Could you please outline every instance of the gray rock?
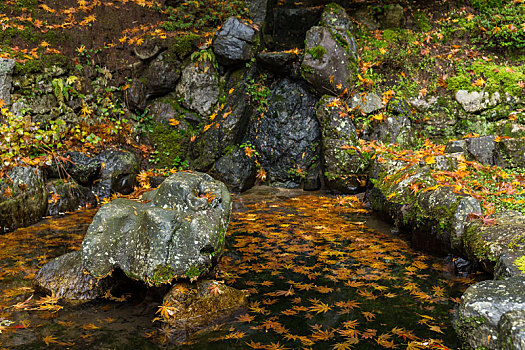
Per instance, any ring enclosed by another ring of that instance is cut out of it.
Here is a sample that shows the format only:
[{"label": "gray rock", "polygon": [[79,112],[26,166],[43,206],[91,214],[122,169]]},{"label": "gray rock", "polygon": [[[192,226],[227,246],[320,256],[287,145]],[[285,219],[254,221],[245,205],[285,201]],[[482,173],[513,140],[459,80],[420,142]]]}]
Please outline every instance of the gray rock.
[{"label": "gray rock", "polygon": [[466,154],[467,152],[467,141],[465,140],[453,140],[448,142],[445,148],[445,152],[448,153],[458,153],[458,152]]},{"label": "gray rock", "polygon": [[410,105],[417,109],[418,112],[424,112],[430,109],[436,104],[438,100],[437,97],[433,96],[431,97],[425,98],[419,97],[413,98],[409,98],[408,101]]},{"label": "gray rock", "polygon": [[354,95],[351,100],[351,108],[357,110],[366,115],[370,114],[379,110],[384,107],[381,97],[374,93],[369,93],[367,94],[363,94],[359,96]]},{"label": "gray rock", "polygon": [[257,27],[248,22],[235,17],[230,17],[217,32],[212,45],[213,50],[219,63],[226,65],[232,65],[247,61],[254,57],[256,53],[258,45],[257,37],[258,33]]},{"label": "gray rock", "polygon": [[217,102],[219,97],[219,81],[218,76],[211,62],[205,60],[193,64],[191,63],[183,69],[182,76],[176,88],[177,93],[183,98],[182,105],[187,108],[195,111],[204,116],[208,116]]},{"label": "gray rock", "polygon": [[328,183],[329,187],[345,193],[353,193],[364,186],[365,181],[361,181],[360,177],[364,177],[368,164],[359,151],[353,148],[359,145],[355,127],[349,117],[341,117],[341,114],[346,115],[346,105],[343,101],[335,97],[328,96],[324,96],[317,105],[316,115],[321,127],[323,161],[326,179]]},{"label": "gray rock", "polygon": [[[499,257],[494,268],[494,279],[503,279],[521,277],[525,277],[525,271],[521,271],[516,263],[521,262],[520,258],[522,258],[524,251],[513,251],[509,250],[502,253]],[[523,268],[520,263],[520,267]]]},{"label": "gray rock", "polygon": [[163,123],[168,123],[170,119],[176,118],[176,113],[171,103],[168,102],[161,98],[162,99],[156,99],[151,103],[150,108],[150,114],[152,115],[152,119],[156,122]]},{"label": "gray rock", "polygon": [[462,238],[465,252],[469,258],[474,261],[478,261],[487,272],[493,273],[495,266],[502,257],[505,260],[498,263],[501,265],[495,278],[501,278],[508,277],[509,274],[516,273],[513,277],[524,277],[525,273],[513,268],[509,268],[517,258],[525,254],[525,216],[521,213],[513,211],[504,211],[495,213],[490,217],[496,222],[492,225],[482,225],[481,220],[471,220],[465,227],[465,231]]},{"label": "gray rock", "polygon": [[461,253],[463,252],[462,242],[462,238],[464,231],[469,219],[469,214],[474,213],[482,213],[482,209],[480,204],[478,200],[472,197],[465,197],[459,201],[453,215],[451,222],[451,235],[450,239],[451,243],[451,247],[453,251]]},{"label": "gray rock", "polygon": [[320,140],[320,134],[318,122],[315,116],[315,98],[308,90],[304,84],[293,82],[285,78],[273,86],[268,101],[268,108],[262,117],[258,115],[253,116],[249,127],[248,138],[260,155],[259,160],[262,167],[267,173],[267,179],[272,183],[280,182],[284,186],[298,187],[316,160],[319,156],[319,150],[316,146]]},{"label": "gray rock", "polygon": [[97,207],[97,200],[94,194],[86,187],[81,186],[73,180],[66,182],[62,180],[53,180],[46,183],[46,190],[48,193],[48,202],[47,215],[52,216],[67,212],[71,212],[85,207],[92,208]]},{"label": "gray rock", "polygon": [[495,106],[500,103],[500,95],[497,91],[491,95],[488,93],[483,91],[481,92],[474,91],[470,92],[466,90],[458,90],[455,95],[456,100],[460,103],[462,107],[466,112],[473,113],[480,112],[488,108]]},{"label": "gray rock", "polygon": [[298,56],[292,53],[288,52],[262,52],[257,55],[257,61],[260,65],[266,69],[278,74],[289,74],[291,73],[298,58]]},{"label": "gray rock", "polygon": [[509,311],[501,316],[498,326],[499,331],[498,340],[498,349],[503,350],[525,350],[525,310],[517,310]]},{"label": "gray rock", "polygon": [[344,48],[340,44],[332,35],[329,29],[325,27],[316,26],[307,31],[305,43],[306,43],[305,54],[301,67],[304,78],[317,90],[321,93],[325,93],[335,95],[342,92],[346,89],[350,90],[357,73],[357,67],[351,53]]},{"label": "gray rock", "polygon": [[246,3],[250,13],[250,18],[254,23],[261,24],[265,23],[267,15],[268,5],[268,0],[247,0]]},{"label": "gray rock", "polygon": [[104,296],[106,292],[110,291],[113,285],[111,278],[107,277],[99,280],[84,272],[81,255],[80,251],[76,251],[61,256],[50,261],[41,268],[35,277],[33,284],[36,290],[53,295],[68,302],[77,303],[90,301]]},{"label": "gray rock", "polygon": [[406,146],[411,144],[414,136],[413,134],[411,118],[412,112],[410,105],[404,100],[393,99],[389,101],[387,108],[387,115],[385,120],[377,122],[373,127],[370,137],[373,140],[378,140],[387,143],[397,143]]},{"label": "gray rock", "polygon": [[357,45],[352,33],[354,32],[354,27],[352,21],[346,12],[345,9],[336,3],[331,3],[326,5],[321,17],[319,24],[319,26],[325,27],[329,29],[333,38],[337,40],[342,47],[351,55],[353,60],[357,60]]},{"label": "gray rock", "polygon": [[254,185],[256,172],[255,161],[255,154],[251,158],[246,155],[244,150],[239,147],[235,147],[233,151],[226,154],[216,161],[211,170],[210,173],[213,177],[225,183],[229,190],[235,192],[243,192],[249,189]]},{"label": "gray rock", "polygon": [[101,161],[98,159],[90,157],[81,152],[66,152],[63,156],[54,158],[50,166],[46,168],[47,178],[60,178],[64,179],[70,176],[80,184],[85,185],[91,185],[94,180],[98,178],[102,165]]},{"label": "gray rock", "polygon": [[[503,281],[496,281],[492,280],[484,281],[472,285],[466,290],[461,299],[459,310],[458,318],[455,325],[456,330],[462,341],[472,348],[477,348],[484,347],[490,349],[499,349],[498,342],[505,343],[505,339],[499,339],[499,333],[498,324],[503,315],[511,311],[520,310],[525,309],[525,279],[510,279]],[[508,319],[503,319],[501,324],[507,333],[507,325],[509,321],[515,319],[516,314],[510,314]]]},{"label": "gray rock", "polygon": [[404,10],[402,6],[397,4],[390,5],[384,6],[384,13],[380,20],[381,23],[384,28],[402,28],[405,22]]},{"label": "gray rock", "polygon": [[501,139],[496,145],[497,149],[495,162],[497,166],[508,168],[525,168],[525,138],[514,138],[512,139]]},{"label": "gray rock", "polygon": [[181,73],[178,65],[173,62],[173,59],[167,57],[163,54],[160,54],[149,64],[142,76],[147,85],[148,97],[155,96],[161,96],[175,90],[177,81],[180,77]]},{"label": "gray rock", "polygon": [[0,98],[8,107],[11,103],[11,95],[12,75],[14,70],[15,64],[15,60],[11,59],[0,58]]},{"label": "gray rock", "polygon": [[41,170],[34,168],[17,166],[7,172],[0,182],[0,232],[5,232],[13,230],[20,227],[28,226],[37,222],[45,215],[47,204],[47,193],[45,189],[43,176]]},{"label": "gray rock", "polygon": [[180,172],[169,177],[155,190],[146,197],[150,202],[142,203],[125,199],[116,199],[100,208],[88,229],[81,248],[83,265],[89,273],[98,278],[106,276],[116,268],[120,269],[130,278],[143,281],[150,285],[168,283],[175,278],[180,277],[196,278],[211,267],[221,253],[231,210],[231,197],[225,185],[202,173]]},{"label": "gray rock", "polygon": [[133,192],[133,188],[137,185],[136,176],[139,171],[139,162],[135,154],[124,150],[105,150],[98,155],[97,158],[103,165],[100,174],[100,181],[97,182],[93,188],[94,192],[101,198],[105,198],[116,192],[126,194]]},{"label": "gray rock", "polygon": [[495,165],[496,150],[497,144],[494,136],[488,135],[474,138],[470,138],[466,139],[467,149],[468,153],[477,161],[485,165]]},{"label": "gray rock", "polygon": [[124,96],[127,107],[131,109],[139,111],[143,111],[146,107],[147,101],[147,92],[148,90],[146,85],[141,81],[135,78],[131,83],[129,88],[125,90]]}]

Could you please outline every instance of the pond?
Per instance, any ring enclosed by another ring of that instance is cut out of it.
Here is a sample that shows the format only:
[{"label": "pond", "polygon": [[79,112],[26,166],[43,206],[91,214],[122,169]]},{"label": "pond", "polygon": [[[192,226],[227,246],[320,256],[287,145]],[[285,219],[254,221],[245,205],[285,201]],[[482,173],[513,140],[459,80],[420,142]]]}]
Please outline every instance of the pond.
[{"label": "pond", "polygon": [[0,237],[0,308],[0,346],[17,349],[61,348],[80,349],[155,349],[159,348],[208,349],[376,349],[390,348],[411,349],[455,349],[459,345],[450,321],[462,291],[475,280],[473,276],[457,278],[452,275],[450,265],[444,260],[412,250],[406,240],[389,232],[390,228],[365,209],[355,196],[336,196],[275,189],[259,189],[236,197],[224,254],[214,273],[228,285],[250,291],[249,304],[230,318],[191,335],[181,343],[172,343],[174,331],[154,320],[164,289],[141,290],[134,293],[77,306],[63,305],[52,298],[34,293],[30,282],[41,265],[55,257],[78,248],[96,210],[77,212],[63,217],[47,219],[36,225],[13,232]]}]

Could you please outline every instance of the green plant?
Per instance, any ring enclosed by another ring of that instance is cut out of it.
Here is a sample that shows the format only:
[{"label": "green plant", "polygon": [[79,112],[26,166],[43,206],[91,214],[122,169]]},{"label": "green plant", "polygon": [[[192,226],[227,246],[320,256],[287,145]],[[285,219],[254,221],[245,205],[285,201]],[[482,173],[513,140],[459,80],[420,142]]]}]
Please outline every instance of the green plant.
[{"label": "green plant", "polygon": [[193,62],[200,63],[208,62],[212,64],[212,66],[216,69],[218,69],[218,64],[216,60],[215,56],[213,52],[210,47],[210,49],[208,49],[197,51],[191,54],[190,58]]},{"label": "green plant", "polygon": [[327,52],[327,50],[322,46],[317,46],[307,50],[307,53],[311,55],[313,59],[318,60],[322,59]]},{"label": "green plant", "polygon": [[[482,13],[472,19],[474,26],[474,35],[473,42],[477,43],[490,48],[505,48],[513,50],[517,50],[525,48],[525,29],[522,24],[525,22],[525,6],[522,4],[516,4],[511,6],[489,7],[485,8]],[[501,3],[501,1],[496,0],[488,1],[478,1],[480,4],[494,2]]]},{"label": "green plant", "polygon": [[247,91],[250,99],[250,103],[251,103],[257,107],[258,114],[263,113],[267,110],[268,104],[268,98],[270,95],[270,89],[266,86],[267,76],[266,74],[261,74],[257,82],[255,79],[250,79],[247,85]]}]

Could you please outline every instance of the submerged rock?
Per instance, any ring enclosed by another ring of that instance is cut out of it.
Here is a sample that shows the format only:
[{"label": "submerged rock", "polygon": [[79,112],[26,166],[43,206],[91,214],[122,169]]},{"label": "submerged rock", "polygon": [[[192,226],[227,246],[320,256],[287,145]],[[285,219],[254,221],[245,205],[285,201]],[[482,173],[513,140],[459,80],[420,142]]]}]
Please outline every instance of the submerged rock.
[{"label": "submerged rock", "polygon": [[99,279],[106,276],[118,267],[130,278],[143,281],[150,285],[167,283],[177,277],[196,278],[211,267],[213,263],[221,253],[231,210],[231,198],[225,185],[206,174],[186,172],[181,172],[168,177],[157,189],[147,194],[149,201],[145,203],[124,199],[116,199],[100,208],[88,229],[82,245],[82,259],[85,269]]},{"label": "submerged rock", "polygon": [[42,171],[36,168],[17,166],[7,172],[4,178],[0,179],[0,233],[31,225],[39,221],[45,214],[47,206],[47,191],[46,193]]},{"label": "submerged rock", "polygon": [[234,313],[247,304],[248,298],[248,292],[235,289],[222,283],[221,281],[211,280],[203,280],[194,284],[184,283],[175,285],[164,297],[163,305],[175,308],[176,312],[167,320],[163,320],[175,328],[175,332],[181,332],[194,331],[205,327],[209,327],[221,320],[229,317]]},{"label": "submerged rock", "polygon": [[46,190],[48,193],[48,202],[47,215],[57,215],[61,213],[70,212],[77,210],[83,207],[96,207],[97,204],[97,200],[94,194],[86,187],[80,185],[73,180],[66,182],[62,180],[53,180],[46,183]]},{"label": "submerged rock", "polygon": [[84,302],[105,296],[106,292],[110,291],[114,283],[109,277],[98,280],[88,274],[84,273],[80,251],[76,251],[61,256],[52,260],[43,266],[37,274],[33,282],[36,290],[41,291],[47,294],[51,294],[63,300],[70,302]]},{"label": "submerged rock", "polygon": [[499,347],[499,344],[506,344],[508,340],[502,337],[511,333],[523,336],[523,328],[509,329],[509,325],[513,324],[523,327],[523,322],[517,318],[521,313],[514,312],[525,309],[525,280],[521,279],[501,281],[483,281],[470,286],[465,292],[461,299],[458,317],[455,323],[456,330],[462,341],[474,349],[484,347],[488,349],[523,349],[518,347],[519,341],[510,346]]}]

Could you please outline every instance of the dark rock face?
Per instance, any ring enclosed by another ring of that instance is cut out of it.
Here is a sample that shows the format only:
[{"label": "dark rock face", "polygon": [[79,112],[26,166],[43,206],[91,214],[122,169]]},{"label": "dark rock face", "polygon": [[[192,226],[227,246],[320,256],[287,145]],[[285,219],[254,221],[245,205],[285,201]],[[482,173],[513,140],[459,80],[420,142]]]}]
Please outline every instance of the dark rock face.
[{"label": "dark rock face", "polygon": [[319,148],[320,134],[318,122],[315,116],[315,98],[303,84],[294,82],[284,78],[271,89],[267,112],[262,116],[254,116],[251,122],[248,137],[260,155],[260,164],[266,171],[270,182],[290,187],[297,187],[305,176],[310,172],[312,166],[319,157]]},{"label": "dark rock face", "polygon": [[212,47],[219,63],[226,65],[232,65],[247,61],[254,57],[258,46],[257,39],[258,32],[255,26],[251,25],[246,21],[241,20],[235,17],[230,17],[223,25],[216,35],[214,39]]},{"label": "dark rock face", "polygon": [[116,268],[120,269],[130,278],[143,281],[150,285],[167,283],[177,277],[195,278],[209,269],[214,261],[222,251],[224,238],[229,221],[231,206],[231,198],[225,185],[202,173],[179,172],[169,177],[155,190],[150,192],[147,197],[150,201],[144,204],[126,199],[117,199],[100,208],[90,226],[82,244],[82,261],[86,270],[95,277],[100,278],[106,276]]},{"label": "dark rock face", "polygon": [[273,9],[273,12],[270,20],[273,43],[276,49],[281,49],[300,48],[304,47],[305,34],[310,28],[318,23],[320,19],[322,11],[321,7],[313,7],[307,8],[303,7],[299,8],[290,8],[278,7]]},{"label": "dark rock face", "polygon": [[408,145],[412,142],[413,132],[410,117],[412,113],[410,105],[404,100],[393,99],[388,102],[387,109],[387,117],[375,125],[371,133],[370,138],[373,140],[378,140],[387,143],[397,143],[403,145]]},{"label": "dark rock face", "polygon": [[255,65],[248,70],[241,70],[236,73],[241,76],[238,80],[229,84],[228,88],[234,88],[234,92],[228,96],[225,106],[222,110],[218,112],[211,127],[197,138],[190,146],[192,168],[201,171],[207,171],[212,167],[213,163],[221,157],[227,149],[243,142],[250,118],[255,114],[255,107],[249,103],[247,96],[248,92],[247,87],[251,79],[255,77],[256,69]]},{"label": "dark rock face", "polygon": [[513,139],[503,139],[498,142],[496,147],[497,147],[496,165],[503,167],[510,168],[520,168],[525,167],[525,139],[521,138],[517,138]]},{"label": "dark rock face", "polygon": [[176,84],[181,74],[179,67],[171,60],[163,54],[161,54],[151,62],[142,76],[146,82],[148,93],[148,97],[153,96],[161,96],[175,90]]},{"label": "dark rock face", "polygon": [[244,150],[238,147],[236,147],[233,151],[221,157],[214,165],[210,172],[213,177],[225,183],[229,190],[235,192],[242,192],[247,190],[253,186],[255,182],[256,169],[254,159],[247,156]]},{"label": "dark rock face", "polygon": [[125,92],[125,98],[126,104],[130,109],[134,110],[143,111],[146,107],[147,101],[147,97],[148,90],[146,85],[142,82],[140,80],[134,79],[131,83],[129,88]]},{"label": "dark rock face", "polygon": [[466,139],[468,153],[477,161],[485,165],[495,165],[495,153],[497,145],[496,146],[495,137],[490,135],[488,136],[484,136],[473,138]]},{"label": "dark rock face", "polygon": [[35,289],[43,292],[47,294],[52,294],[59,298],[69,302],[84,302],[96,299],[104,296],[107,291],[109,291],[114,283],[109,277],[98,280],[88,274],[84,273],[81,256],[79,251],[75,251],[61,256],[52,260],[43,266],[37,274],[33,282]]},{"label": "dark rock face", "polygon": [[133,188],[137,185],[136,175],[139,173],[139,165],[138,160],[134,154],[128,151],[122,150],[105,150],[98,155],[97,158],[104,165],[101,170],[100,181],[95,184],[94,188],[94,192],[101,198],[109,197],[112,193],[116,192],[126,194],[133,192]]},{"label": "dark rock face", "polygon": [[[507,343],[508,339],[504,339],[504,334],[512,333],[523,336],[523,328],[519,329],[509,329],[509,325],[523,325],[523,321],[518,320],[516,310],[525,310],[525,280],[521,279],[508,279],[510,280],[500,281],[490,280],[477,283],[469,287],[464,294],[461,299],[458,318],[455,325],[457,333],[464,342],[472,348],[479,348],[484,347],[490,349],[520,349],[520,347],[508,347],[508,344],[501,348],[497,345]],[[520,340],[513,344],[517,346]]]},{"label": "dark rock face", "polygon": [[68,182],[61,180],[53,180],[46,183],[46,190],[48,194],[48,202],[47,215],[57,215],[61,213],[69,212],[77,210],[83,207],[96,207],[97,203],[97,200],[93,193],[87,188],[80,185],[72,180]]},{"label": "dark rock face", "polygon": [[352,147],[358,146],[358,139],[355,128],[352,122],[348,117],[344,118],[340,116],[346,111],[344,102],[335,97],[328,96],[324,96],[319,102],[316,112],[316,115],[321,127],[322,141],[322,149],[325,174],[329,187],[345,193],[353,193],[364,186],[360,180],[358,175],[364,175],[368,165],[360,153]]},{"label": "dark rock face", "polygon": [[2,180],[0,187],[0,232],[10,231],[20,227],[24,227],[38,222],[45,214],[47,206],[47,199],[42,172],[38,169],[30,167],[13,167]]},{"label": "dark rock face", "polygon": [[247,0],[246,3],[250,13],[250,19],[255,23],[262,24],[265,22],[268,10],[268,0]]},{"label": "dark rock face", "polygon": [[89,157],[80,152],[66,152],[62,158],[55,158],[50,166],[46,170],[48,178],[67,178],[68,175],[80,184],[85,185],[90,185],[99,175],[101,167],[101,161],[98,159]]},{"label": "dark rock face", "polygon": [[[248,301],[248,292],[239,290],[223,284],[221,281],[209,280],[199,281],[195,284],[182,283],[176,285],[168,292],[164,298],[163,304],[176,310],[168,320],[162,320],[174,328],[174,332],[173,337],[183,341],[187,334],[178,334],[180,333],[193,332],[206,327],[209,327],[226,318],[230,317],[237,311],[246,305]],[[181,286],[185,292],[181,293]]]},{"label": "dark rock face", "polygon": [[292,74],[293,69],[295,64],[299,64],[295,61],[297,61],[298,56],[292,53],[288,52],[262,52],[257,55],[257,61],[261,66],[270,71],[276,74],[286,75],[287,74]]}]

